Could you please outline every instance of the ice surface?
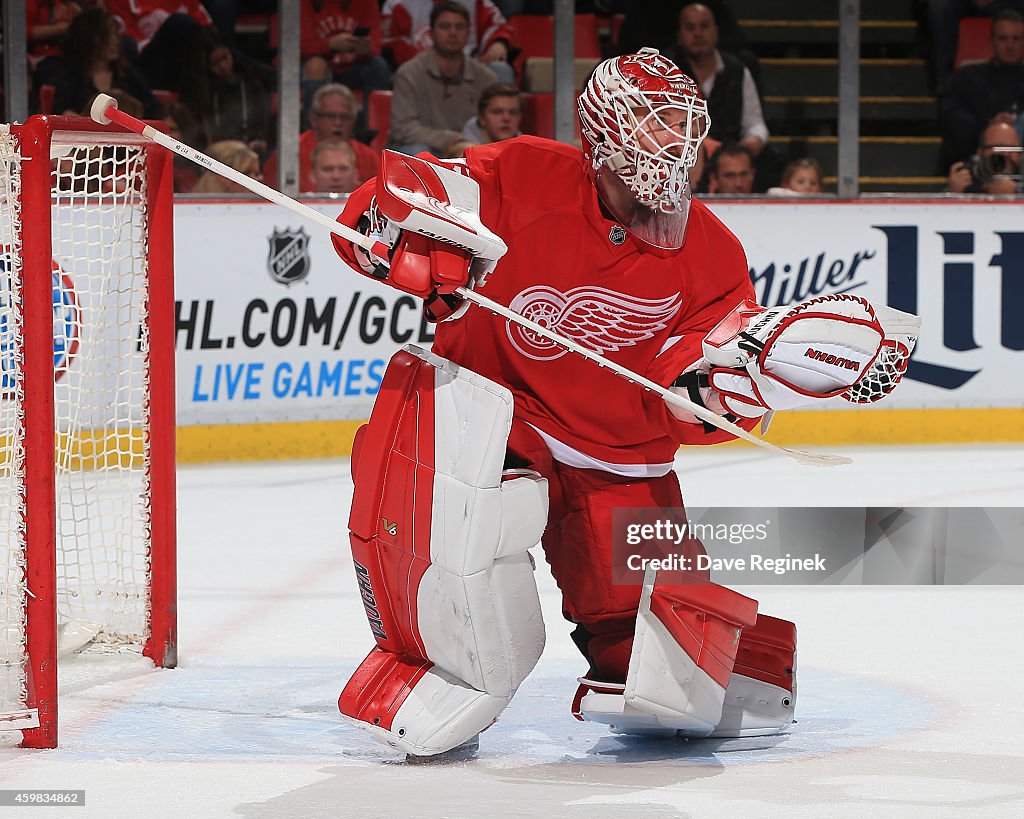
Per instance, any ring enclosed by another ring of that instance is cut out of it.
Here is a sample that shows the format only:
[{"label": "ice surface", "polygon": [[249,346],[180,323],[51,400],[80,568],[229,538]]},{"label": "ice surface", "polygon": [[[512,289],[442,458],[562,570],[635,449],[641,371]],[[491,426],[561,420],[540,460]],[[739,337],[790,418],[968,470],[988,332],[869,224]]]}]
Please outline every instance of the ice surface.
[{"label": "ice surface", "polygon": [[[86,802],[73,816],[432,817],[660,817],[1007,817],[1024,815],[1024,701],[1019,694],[1024,668],[1020,647],[1024,613],[1020,587],[741,587],[760,601],[762,611],[796,620],[800,632],[798,722],[787,735],[753,740],[665,741],[610,737],[600,725],[577,723],[568,714],[576,676],[585,670],[560,616],[559,595],[537,552],[549,643],[540,664],[500,721],[482,737],[479,755],[470,761],[413,766],[338,718],[335,699],[371,643],[348,556],[345,524],[351,489],[346,461],[180,468],[179,472],[180,668],[156,671],[138,657],[80,658],[64,666],[61,679],[61,747],[54,751],[0,750],[0,788],[85,788]],[[855,464],[823,471],[748,449],[688,450],[676,462],[691,505],[839,505],[968,505],[1024,506],[1024,447],[850,449]]]}]

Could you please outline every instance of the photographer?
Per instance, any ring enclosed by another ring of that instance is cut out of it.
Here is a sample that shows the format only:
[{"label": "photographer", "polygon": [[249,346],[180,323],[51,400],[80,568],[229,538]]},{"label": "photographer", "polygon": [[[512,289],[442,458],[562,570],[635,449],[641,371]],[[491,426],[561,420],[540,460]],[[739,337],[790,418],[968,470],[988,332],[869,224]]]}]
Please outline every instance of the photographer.
[{"label": "photographer", "polygon": [[940,126],[943,138],[944,162],[959,160],[968,155],[978,140],[983,129],[994,122],[1014,123],[1024,106],[1024,17],[1012,10],[1001,12],[994,17],[991,39],[994,57],[988,62],[966,65],[955,71],[940,102]]},{"label": "photographer", "polygon": [[1007,123],[999,122],[991,125],[983,131],[977,153],[965,162],[956,162],[949,169],[948,188],[951,193],[1013,194],[1021,191],[1021,144],[1015,129]]}]

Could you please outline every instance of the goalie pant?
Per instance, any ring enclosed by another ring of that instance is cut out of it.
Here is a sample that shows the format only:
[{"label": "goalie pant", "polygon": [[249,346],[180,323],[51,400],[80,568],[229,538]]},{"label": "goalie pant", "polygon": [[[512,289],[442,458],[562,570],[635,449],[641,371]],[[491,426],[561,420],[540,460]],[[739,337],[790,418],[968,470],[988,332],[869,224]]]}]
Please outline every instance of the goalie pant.
[{"label": "goalie pant", "polygon": [[[586,677],[581,678],[572,709],[577,718],[608,723],[617,733],[679,733],[686,736],[747,736],[776,733],[792,723],[795,706],[796,630],[792,622],[757,613],[757,602],[711,582],[707,572],[649,572],[643,587],[622,577],[624,554],[616,552],[612,510],[658,507],[672,510],[685,523],[683,500],[675,472],[643,480],[595,470],[572,467],[553,459],[543,439],[528,424],[514,423],[508,443],[507,466],[528,468],[548,479],[550,516],[542,540],[544,553],[563,595],[563,616],[576,625],[572,638],[591,665]],[[705,552],[699,540],[692,538],[682,547],[692,559]]]},{"label": "goalie pant", "polygon": [[[736,655],[738,630],[763,631],[754,602],[696,576],[639,587],[612,583],[611,508],[683,505],[674,474],[642,481],[556,463],[538,433],[512,417],[512,395],[499,385],[432,355],[409,347],[391,359],[371,421],[358,435],[353,461],[356,488],[349,522],[360,588],[377,644],[347,685],[338,703],[343,714],[384,742],[414,754],[438,754],[465,741],[494,721],[536,662],[543,644],[543,627],[526,551],[543,534],[544,549],[564,596],[564,616],[578,624],[574,638],[591,663],[589,678],[624,685],[625,694],[595,693],[577,702],[579,715],[608,722],[620,730],[647,729],[653,717],[660,726],[705,735],[719,722]],[[792,667],[793,645],[775,645],[765,660],[763,634],[745,664],[765,672],[782,664]]]}]

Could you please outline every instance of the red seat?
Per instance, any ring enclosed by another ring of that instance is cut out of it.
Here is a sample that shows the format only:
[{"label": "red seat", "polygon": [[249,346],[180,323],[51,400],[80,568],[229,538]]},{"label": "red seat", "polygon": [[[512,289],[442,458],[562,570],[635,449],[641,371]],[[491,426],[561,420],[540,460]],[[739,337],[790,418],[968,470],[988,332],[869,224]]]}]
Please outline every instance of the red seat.
[{"label": "red seat", "polygon": [[611,43],[617,45],[620,32],[625,18],[625,14],[616,14],[611,17],[610,34]]},{"label": "red seat", "polygon": [[369,128],[375,130],[376,134],[370,144],[378,153],[383,150],[389,139],[391,119],[392,91],[374,90],[369,95],[367,105],[367,124]]},{"label": "red seat", "polygon": [[[554,94],[549,92],[523,94],[524,103],[521,129],[522,133],[551,139],[555,138]],[[575,98],[579,99],[579,93]]]},{"label": "red seat", "polygon": [[991,40],[992,19],[987,17],[979,18],[965,18],[960,21],[957,50],[954,64],[954,68],[958,68],[962,65],[988,61],[993,55]]},{"label": "red seat", "polygon": [[[550,15],[517,15],[508,19],[516,34],[516,40],[522,50],[515,60],[516,73],[521,76],[523,64],[531,57],[554,57],[554,17]],[[594,14],[576,14],[574,19],[575,25],[574,58],[601,58],[601,52],[597,21]]]},{"label": "red seat", "polygon": [[521,128],[523,133],[553,139],[554,135],[554,93],[533,93],[524,95],[524,108]]},{"label": "red seat", "polygon": [[45,114],[53,114],[53,103],[55,98],[56,88],[53,84],[44,84],[39,87],[39,97],[40,113]]},{"label": "red seat", "polygon": [[159,89],[153,89],[152,92],[158,103],[165,107],[168,107],[177,102],[179,98],[179,94],[175,91]]}]

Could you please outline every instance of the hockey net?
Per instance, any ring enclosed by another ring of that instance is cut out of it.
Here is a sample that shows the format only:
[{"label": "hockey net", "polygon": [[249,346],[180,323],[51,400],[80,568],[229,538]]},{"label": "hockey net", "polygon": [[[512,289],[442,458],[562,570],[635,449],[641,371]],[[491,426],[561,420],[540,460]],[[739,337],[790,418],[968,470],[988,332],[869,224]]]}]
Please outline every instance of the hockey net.
[{"label": "hockey net", "polygon": [[159,147],[75,118],[34,118],[23,126],[3,127],[0,137],[0,435],[0,563],[5,575],[0,597],[0,728],[23,731],[22,745],[48,748],[56,744],[57,664],[77,652],[137,651],[164,667],[175,664],[173,314],[170,161]]}]

